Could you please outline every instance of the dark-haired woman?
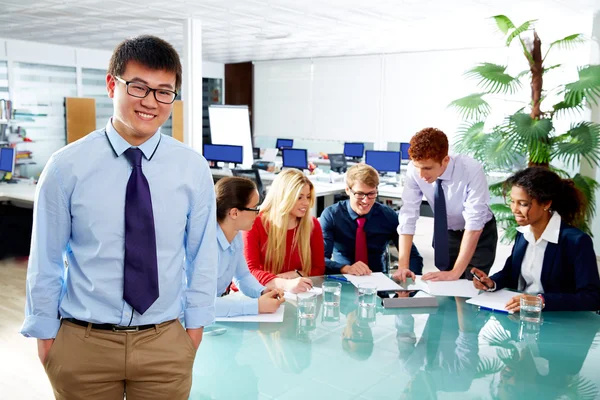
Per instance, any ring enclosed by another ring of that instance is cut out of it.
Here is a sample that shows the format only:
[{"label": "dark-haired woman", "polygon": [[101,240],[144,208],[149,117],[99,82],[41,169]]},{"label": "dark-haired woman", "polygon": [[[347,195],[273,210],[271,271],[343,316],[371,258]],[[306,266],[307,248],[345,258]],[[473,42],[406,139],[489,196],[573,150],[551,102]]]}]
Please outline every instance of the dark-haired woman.
[{"label": "dark-haired woman", "polygon": [[[216,308],[216,317],[228,317],[242,315],[255,315],[261,313],[274,313],[284,301],[284,294],[282,290],[274,289],[267,289],[259,283],[249,270],[244,257],[242,236],[240,231],[246,231],[252,228],[255,219],[258,214],[259,195],[255,185],[251,180],[238,177],[228,177],[219,180],[215,186],[217,209],[217,235],[219,255]],[[223,295],[228,293],[232,280],[242,293],[248,297],[241,299]]]},{"label": "dark-haired woman", "polygon": [[[504,288],[519,290],[529,295],[536,295],[541,298],[544,311],[594,311],[600,309],[600,282],[595,252],[590,236],[570,224],[582,220],[584,214],[582,193],[573,185],[572,180],[564,180],[548,169],[539,167],[531,167],[518,172],[507,180],[506,184],[510,189],[509,204],[519,227],[511,255],[507,260],[504,269],[490,277],[481,271],[474,268],[472,272],[482,279],[483,284],[473,279],[475,287],[481,290],[496,290]],[[520,296],[516,296],[505,305],[507,310],[520,311]]]}]

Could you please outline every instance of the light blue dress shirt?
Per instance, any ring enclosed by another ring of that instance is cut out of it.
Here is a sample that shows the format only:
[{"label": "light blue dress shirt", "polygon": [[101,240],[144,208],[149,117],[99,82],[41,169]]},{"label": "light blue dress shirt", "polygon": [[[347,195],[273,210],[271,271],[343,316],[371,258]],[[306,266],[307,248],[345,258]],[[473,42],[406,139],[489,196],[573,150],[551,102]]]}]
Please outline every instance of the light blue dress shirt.
[{"label": "light blue dress shirt", "polygon": [[230,244],[220,226],[217,223],[217,238],[219,246],[219,266],[217,286],[217,296],[221,296],[226,291],[232,280],[242,293],[250,298],[227,298],[231,296],[218,297],[216,303],[216,315],[220,317],[230,317],[242,315],[254,315],[258,314],[258,298],[265,289],[249,271],[244,255],[243,248],[243,240],[241,231],[237,234]]},{"label": "light blue dress shirt", "polygon": [[22,335],[43,339],[56,337],[60,324],[59,317],[80,319],[84,321],[134,326],[159,323],[177,318],[183,313],[188,329],[210,325],[214,321],[218,257],[216,234],[216,208],[213,182],[206,160],[194,150],[159,131],[139,147],[143,153],[142,170],[150,185],[156,235],[159,282],[159,298],[142,316],[123,300],[124,242],[124,213],[126,186],[132,169],[123,153],[132,146],[120,136],[109,121],[105,129],[98,130],[54,153],[43,170],[36,189],[32,241],[27,277],[26,317],[21,330]]},{"label": "light blue dress shirt", "polygon": [[[451,156],[447,168],[440,177],[446,201],[448,230],[482,230],[487,222],[491,220],[493,215],[489,207],[490,199],[486,177],[480,163],[465,155]],[[412,162],[408,165],[402,197],[403,205],[399,213],[399,221],[398,234],[414,235],[423,195],[425,196],[432,209],[434,209],[434,199],[435,183],[431,184],[420,178],[417,171]]]}]

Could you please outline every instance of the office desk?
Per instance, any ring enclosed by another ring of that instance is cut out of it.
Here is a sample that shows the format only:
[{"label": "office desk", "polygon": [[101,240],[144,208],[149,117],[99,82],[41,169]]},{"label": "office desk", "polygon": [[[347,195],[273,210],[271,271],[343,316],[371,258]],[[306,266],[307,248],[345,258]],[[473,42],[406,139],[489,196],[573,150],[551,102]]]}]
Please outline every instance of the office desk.
[{"label": "office desk", "polygon": [[523,324],[503,314],[481,311],[459,299],[440,296],[438,309],[377,310],[374,323],[369,323],[357,307],[355,289],[351,284],[343,284],[339,324],[324,322],[320,295],[317,319],[313,327],[297,321],[295,302],[285,302],[284,323],[218,323],[228,329],[222,336],[205,336],[197,353],[190,399],[261,399],[489,399],[495,397],[509,399],[554,399],[564,394],[566,398],[598,398],[600,355],[597,333],[600,329],[600,316],[593,313],[543,313],[544,322],[541,326]]},{"label": "office desk", "polygon": [[14,205],[18,207],[29,208],[33,208],[33,204],[35,196],[36,185],[29,184],[29,181],[24,181],[13,184],[0,183],[0,201],[10,201]]}]

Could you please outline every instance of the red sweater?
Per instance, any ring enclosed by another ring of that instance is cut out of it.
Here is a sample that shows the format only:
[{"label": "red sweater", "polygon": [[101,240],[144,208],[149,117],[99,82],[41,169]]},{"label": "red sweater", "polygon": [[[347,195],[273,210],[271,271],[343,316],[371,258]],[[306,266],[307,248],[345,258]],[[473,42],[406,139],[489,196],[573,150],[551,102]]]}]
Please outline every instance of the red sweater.
[{"label": "red sweater", "polygon": [[[263,286],[277,276],[267,271],[265,267],[266,247],[268,235],[263,225],[261,216],[255,219],[254,225],[251,230],[244,233],[244,251],[246,260],[250,271]],[[313,228],[310,239],[311,255],[312,265],[310,276],[316,276],[324,275],[325,271],[324,252],[324,243],[322,229],[317,219],[313,217]],[[292,253],[291,248],[295,229],[291,229],[287,231],[286,248],[286,255],[283,267],[281,272],[285,272],[297,270],[301,271],[302,267],[298,247]]]}]

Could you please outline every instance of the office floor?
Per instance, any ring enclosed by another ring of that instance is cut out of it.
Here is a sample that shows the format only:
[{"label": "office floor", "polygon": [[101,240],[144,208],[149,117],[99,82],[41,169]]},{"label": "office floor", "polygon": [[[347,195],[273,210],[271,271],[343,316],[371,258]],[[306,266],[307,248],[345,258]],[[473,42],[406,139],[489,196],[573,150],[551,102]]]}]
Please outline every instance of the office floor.
[{"label": "office floor", "polygon": [[[0,399],[19,399],[27,400],[31,399],[40,400],[53,398],[51,388],[42,366],[37,357],[37,349],[35,340],[22,337],[18,332],[22,323],[25,298],[25,283],[27,260],[6,259],[0,262],[0,388]],[[431,237],[433,230],[433,218],[420,218],[417,225],[417,231],[414,242],[424,258],[425,272],[432,270],[433,258],[433,250],[431,246]],[[495,263],[492,271],[494,272],[501,268],[510,253],[510,246],[499,244]]]}]

